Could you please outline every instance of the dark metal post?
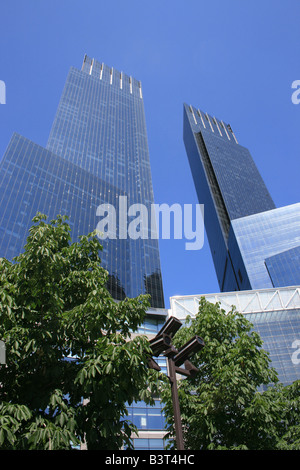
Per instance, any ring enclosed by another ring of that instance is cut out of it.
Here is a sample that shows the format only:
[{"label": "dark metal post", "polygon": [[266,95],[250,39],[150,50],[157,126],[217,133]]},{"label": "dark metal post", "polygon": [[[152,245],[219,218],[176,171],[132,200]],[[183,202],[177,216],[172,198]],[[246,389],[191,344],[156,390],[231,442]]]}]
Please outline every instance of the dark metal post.
[{"label": "dark metal post", "polygon": [[[204,347],[204,341],[197,335],[186,343],[179,351],[171,344],[172,337],[182,325],[180,321],[174,317],[170,317],[166,324],[162,327],[158,333],[150,342],[153,354],[157,357],[161,354],[168,358],[169,379],[171,384],[171,389],[174,417],[176,441],[177,450],[184,450],[184,445],[182,425],[176,377],[176,372],[187,377],[194,375],[198,370],[188,359],[190,354],[197,352]],[[151,356],[148,362],[148,366],[158,371],[161,369]],[[179,367],[179,366],[184,363],[184,367]]]},{"label": "dark metal post", "polygon": [[172,354],[168,355],[169,378],[171,385],[172,400],[173,406],[174,418],[175,426],[176,444],[178,450],[184,450],[184,444],[182,428],[180,408],[178,395],[175,365]]}]

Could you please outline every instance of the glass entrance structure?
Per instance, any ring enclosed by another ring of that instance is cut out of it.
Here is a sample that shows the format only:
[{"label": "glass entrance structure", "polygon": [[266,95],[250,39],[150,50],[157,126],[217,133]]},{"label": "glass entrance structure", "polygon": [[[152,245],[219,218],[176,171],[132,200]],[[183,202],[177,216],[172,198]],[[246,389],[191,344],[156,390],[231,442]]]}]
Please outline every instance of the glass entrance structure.
[{"label": "glass entrance structure", "polygon": [[279,381],[284,385],[288,385],[300,378],[300,286],[243,291],[209,294],[201,294],[185,296],[175,296],[170,299],[170,313],[184,323],[187,316],[193,318],[198,314],[201,297],[205,297],[207,301],[213,304],[219,303],[221,309],[228,313],[235,307],[238,312],[244,315],[253,326],[254,330],[258,333],[263,341],[263,349],[269,353],[271,361],[271,366],[275,368],[278,374]]}]

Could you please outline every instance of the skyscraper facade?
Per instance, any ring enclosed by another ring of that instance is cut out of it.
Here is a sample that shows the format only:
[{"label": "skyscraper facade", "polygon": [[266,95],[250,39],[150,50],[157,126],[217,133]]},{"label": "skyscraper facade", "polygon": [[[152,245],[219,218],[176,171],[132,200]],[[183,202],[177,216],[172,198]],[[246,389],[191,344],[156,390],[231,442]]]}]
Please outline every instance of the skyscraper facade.
[{"label": "skyscraper facade", "polygon": [[300,203],[277,209],[270,195],[248,149],[239,144],[231,126],[194,107],[184,104],[184,141],[199,201],[205,206],[205,226],[220,289],[223,292],[288,286],[300,284]]},{"label": "skyscraper facade", "polygon": [[[112,207],[116,215],[115,221],[116,231],[112,235],[107,228],[102,235],[101,242],[103,246],[102,263],[109,273],[109,289],[116,300],[145,293],[150,293],[152,307],[164,307],[164,302],[158,242],[154,226],[149,224],[148,231],[131,239],[126,230],[126,225],[119,226],[120,214],[127,225],[131,221],[126,210],[136,204],[143,205],[151,212],[151,206],[154,201],[141,82],[85,55],[81,70],[71,67],[62,94],[46,148],[42,147],[15,133],[0,163],[0,256],[10,259],[19,254],[25,243],[31,221],[37,211],[44,213],[51,219],[60,214],[69,215],[73,241],[77,240],[78,236],[89,233],[96,229],[101,218],[108,213],[103,209]],[[103,211],[97,211],[100,205]]]},{"label": "skyscraper facade", "polygon": [[[23,250],[33,218],[38,212],[48,215],[48,222],[59,214],[69,216],[72,241],[97,229],[100,220],[109,219],[111,207],[115,212],[116,233],[110,233],[110,223],[99,238],[103,247],[101,254],[102,265],[109,272],[108,287],[114,299],[118,300],[146,293],[151,295],[151,307],[139,332],[153,337],[164,323],[167,313],[165,309],[157,234],[154,224],[144,225],[140,237],[137,229],[135,238],[130,237],[126,228],[135,214],[128,208],[143,206],[151,214],[151,206],[154,201],[141,82],[85,55],[81,69],[70,68],[49,136],[45,148],[16,133],[12,137],[0,162],[0,256],[11,260]],[[163,449],[164,423],[160,400],[156,400],[155,406],[151,407],[140,401],[128,408],[129,416],[139,430],[139,436],[134,436],[134,444],[137,449]]]}]

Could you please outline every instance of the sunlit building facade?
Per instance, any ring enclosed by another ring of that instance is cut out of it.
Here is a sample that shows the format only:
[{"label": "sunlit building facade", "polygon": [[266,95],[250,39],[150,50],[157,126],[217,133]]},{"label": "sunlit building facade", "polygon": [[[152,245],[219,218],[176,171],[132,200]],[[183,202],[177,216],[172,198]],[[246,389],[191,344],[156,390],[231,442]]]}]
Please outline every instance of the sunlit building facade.
[{"label": "sunlit building facade", "polygon": [[[154,224],[149,224],[147,233],[143,232],[134,239],[129,236],[127,228],[134,216],[128,210],[136,204],[146,207],[149,215],[154,201],[141,82],[104,64],[85,56],[81,70],[72,67],[69,71],[46,147],[42,147],[17,134],[13,136],[0,163],[0,256],[10,259],[19,254],[25,244],[31,222],[37,211],[46,214],[50,220],[60,214],[69,216],[73,240],[96,229],[101,219],[109,219],[103,207],[108,206],[115,211],[115,232],[111,234],[109,224],[100,237],[103,248],[101,255],[103,265],[109,272],[109,289],[116,300],[146,293],[150,294],[152,307],[164,307],[164,301],[158,242]],[[103,211],[98,211],[100,205]]]}]

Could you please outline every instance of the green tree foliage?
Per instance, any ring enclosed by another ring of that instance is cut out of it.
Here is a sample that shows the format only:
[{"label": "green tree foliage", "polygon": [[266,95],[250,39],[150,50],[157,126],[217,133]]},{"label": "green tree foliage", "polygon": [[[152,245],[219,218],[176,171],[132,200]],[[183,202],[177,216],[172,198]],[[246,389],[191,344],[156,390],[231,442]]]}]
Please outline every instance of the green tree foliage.
[{"label": "green tree foliage", "polygon": [[132,335],[143,321],[149,303],[146,295],[115,303],[105,287],[108,273],[101,267],[99,253],[101,246],[95,233],[81,237],[77,243],[71,243],[70,228],[66,218],[58,216],[56,220],[46,223],[46,217],[38,213],[33,222],[24,252],[12,262],[0,259],[0,338],[6,344],[6,365],[0,366],[0,449],[69,449],[84,441],[89,449],[120,449],[124,444],[130,447],[132,443],[130,437],[135,428],[127,419],[126,405],[136,400],[144,400],[150,404],[157,385],[156,372],[147,368],[147,357],[152,354],[146,336]]},{"label": "green tree foliage", "polygon": [[[196,334],[203,338],[206,347],[192,357],[192,362],[200,369],[194,378],[190,377],[179,382],[179,395],[185,445],[186,449],[247,449],[251,450],[270,449],[300,449],[300,380],[285,388],[279,384],[277,374],[270,364],[269,356],[262,348],[263,344],[261,338],[244,316],[233,309],[227,315],[218,304],[214,305],[202,298],[199,307],[199,311],[194,319],[188,318],[188,323],[178,331],[173,342],[178,348]],[[174,428],[172,404],[168,386],[163,391],[163,398],[165,402],[165,409],[170,437],[174,437]]]}]

